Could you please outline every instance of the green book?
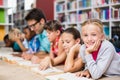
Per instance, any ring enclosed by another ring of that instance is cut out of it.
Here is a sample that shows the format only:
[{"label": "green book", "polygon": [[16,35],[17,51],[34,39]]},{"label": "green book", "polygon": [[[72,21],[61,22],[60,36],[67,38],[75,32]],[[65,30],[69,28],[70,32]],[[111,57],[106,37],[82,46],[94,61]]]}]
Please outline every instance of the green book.
[{"label": "green book", "polygon": [[0,23],[5,23],[5,10],[4,9],[0,9]]}]

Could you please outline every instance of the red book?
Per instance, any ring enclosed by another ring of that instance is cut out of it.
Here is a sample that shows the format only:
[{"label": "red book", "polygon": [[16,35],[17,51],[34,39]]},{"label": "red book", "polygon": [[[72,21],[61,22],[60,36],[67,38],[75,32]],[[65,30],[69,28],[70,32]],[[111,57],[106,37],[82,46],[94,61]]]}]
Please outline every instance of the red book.
[{"label": "red book", "polygon": [[0,0],[0,6],[4,5],[3,4],[3,0]]},{"label": "red book", "polygon": [[118,19],[118,9],[115,9],[114,12],[114,18],[117,19]]}]

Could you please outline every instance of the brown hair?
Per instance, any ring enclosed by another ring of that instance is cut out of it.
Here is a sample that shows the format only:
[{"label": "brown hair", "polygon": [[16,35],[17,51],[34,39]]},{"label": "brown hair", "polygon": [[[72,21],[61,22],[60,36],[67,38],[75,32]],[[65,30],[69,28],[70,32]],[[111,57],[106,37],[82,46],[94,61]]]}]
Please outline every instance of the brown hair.
[{"label": "brown hair", "polygon": [[60,22],[56,20],[49,20],[51,21],[47,21],[44,27],[46,30],[55,31],[59,30],[61,32],[60,35],[63,31],[63,28]]}]

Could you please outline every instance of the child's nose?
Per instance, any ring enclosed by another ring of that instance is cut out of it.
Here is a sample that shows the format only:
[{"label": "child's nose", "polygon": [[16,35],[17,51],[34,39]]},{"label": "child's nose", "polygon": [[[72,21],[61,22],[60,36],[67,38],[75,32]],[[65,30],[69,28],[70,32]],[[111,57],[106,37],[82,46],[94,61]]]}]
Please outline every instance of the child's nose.
[{"label": "child's nose", "polygon": [[88,40],[92,40],[91,36],[87,36],[89,37],[87,38]]}]

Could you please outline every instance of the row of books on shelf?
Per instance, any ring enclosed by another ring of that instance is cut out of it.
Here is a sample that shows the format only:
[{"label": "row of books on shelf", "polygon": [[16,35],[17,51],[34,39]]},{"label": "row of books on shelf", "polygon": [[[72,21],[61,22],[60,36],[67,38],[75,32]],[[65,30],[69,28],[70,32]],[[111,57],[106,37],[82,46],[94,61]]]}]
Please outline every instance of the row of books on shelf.
[{"label": "row of books on shelf", "polygon": [[92,18],[96,18],[104,20],[109,20],[110,13],[110,9],[109,8],[103,9],[97,8],[97,9],[93,11],[93,15],[94,17]]},{"label": "row of books on shelf", "polygon": [[24,3],[20,4],[18,4],[17,7],[17,11],[24,10],[25,6],[24,7]]},{"label": "row of books on shelf", "polygon": [[78,8],[77,7],[77,2],[76,1],[72,1],[67,3],[67,9],[69,10]]},{"label": "row of books on shelf", "polygon": [[20,12],[22,13],[17,13],[13,14],[14,18],[15,19],[13,20],[18,19],[20,20],[24,18],[24,13]]},{"label": "row of books on shelf", "polygon": [[112,8],[111,11],[111,17],[114,19],[120,19],[120,8]]},{"label": "row of books on shelf", "polygon": [[82,22],[88,19],[92,18],[92,17],[91,14],[92,16],[91,11],[84,11],[86,12],[82,11],[79,11],[78,16],[78,21]]},{"label": "row of books on shelf", "polygon": [[99,6],[109,4],[109,1],[111,0],[93,0],[93,6]]},{"label": "row of books on shelf", "polygon": [[79,7],[90,7],[91,5],[91,0],[79,0]]},{"label": "row of books on shelf", "polygon": [[[57,19],[62,22],[66,21],[67,20],[65,19],[66,17],[69,22],[76,22],[78,20],[79,21],[84,21],[91,18],[95,18],[103,20],[109,20],[109,17],[110,13],[109,9],[102,9],[104,10],[96,11],[98,10],[90,11],[81,11],[81,9],[78,13],[78,14],[75,12],[71,13],[68,15],[63,14],[59,14]],[[77,18],[78,18],[79,19],[77,19]]]},{"label": "row of books on shelf", "polygon": [[112,3],[120,3],[120,0],[111,0]]},{"label": "row of books on shelf", "polygon": [[74,13],[70,13],[68,16],[68,22],[77,22],[77,17],[76,13],[72,12]]},{"label": "row of books on shelf", "polygon": [[27,24],[26,23],[24,19],[22,20],[17,20],[13,21],[15,26],[17,27],[22,26],[20,27],[25,27],[23,25]]},{"label": "row of books on shelf", "polygon": [[56,7],[56,11],[59,12],[66,10],[65,9],[65,3],[59,3],[61,4],[57,4]]}]

